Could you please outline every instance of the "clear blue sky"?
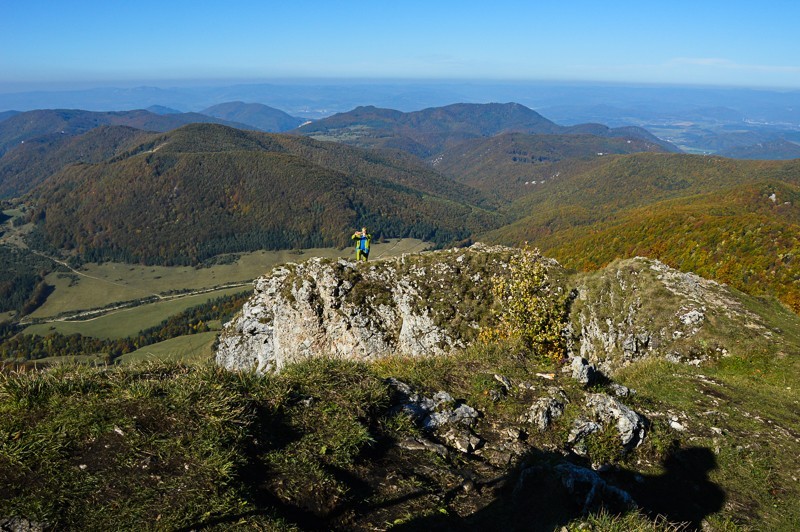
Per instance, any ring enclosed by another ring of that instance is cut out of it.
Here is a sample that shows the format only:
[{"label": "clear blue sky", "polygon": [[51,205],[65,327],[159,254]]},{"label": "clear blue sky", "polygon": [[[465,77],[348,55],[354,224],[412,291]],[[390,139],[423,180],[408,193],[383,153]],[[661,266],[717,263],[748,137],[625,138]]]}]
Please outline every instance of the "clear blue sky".
[{"label": "clear blue sky", "polygon": [[800,88],[800,2],[793,0],[593,1],[347,0],[214,1],[202,0],[94,0],[1,0],[0,5],[0,87],[27,87],[48,82],[53,89],[72,82],[95,84],[195,80],[263,80],[273,78],[401,78],[561,80],[761,86]]}]

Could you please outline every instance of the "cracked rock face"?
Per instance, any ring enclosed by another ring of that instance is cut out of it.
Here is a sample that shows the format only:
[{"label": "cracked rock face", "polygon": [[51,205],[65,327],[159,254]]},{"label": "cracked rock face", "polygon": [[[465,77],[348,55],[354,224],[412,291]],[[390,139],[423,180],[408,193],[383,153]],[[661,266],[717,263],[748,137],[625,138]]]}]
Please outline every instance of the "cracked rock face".
[{"label": "cracked rock face", "polygon": [[455,347],[463,347],[476,336],[482,319],[489,315],[491,304],[491,275],[504,268],[513,249],[476,245],[469,248],[404,256],[399,258],[360,264],[341,259],[337,261],[316,258],[300,264],[287,264],[256,280],[254,294],[234,320],[224,326],[215,359],[220,366],[235,370],[277,371],[288,363],[308,357],[321,355],[364,360],[380,358],[392,354],[416,356],[441,354]]},{"label": "cracked rock face", "polygon": [[[316,355],[369,361],[391,355],[419,356],[442,355],[454,348],[463,348],[476,339],[482,327],[492,323],[492,277],[508,273],[510,257],[519,251],[512,248],[476,244],[469,248],[407,255],[397,258],[358,264],[346,260],[312,259],[304,263],[281,266],[256,281],[254,295],[220,334],[216,360],[219,365],[234,370],[278,371],[287,364]],[[697,365],[710,357],[725,356],[741,337],[759,335],[769,339],[772,332],[757,315],[747,309],[742,300],[725,286],[689,273],[682,273],[654,260],[638,258],[618,262],[596,272],[575,277],[574,286],[567,286],[561,267],[548,258],[548,268],[560,290],[574,294],[565,331],[574,378],[590,386],[595,371],[610,376],[621,367],[641,358],[654,357]],[[508,386],[498,374],[497,379],[507,391]]]},{"label": "cracked rock face", "polygon": [[573,342],[571,346],[572,354],[582,357],[604,374],[611,375],[619,368],[644,357],[659,357],[681,362],[697,364],[711,356],[724,356],[727,352],[725,346],[737,342],[731,331],[760,334],[768,339],[771,333],[760,318],[745,307],[741,299],[725,286],[690,273],[680,272],[656,260],[638,257],[616,263],[580,278],[575,289],[577,295],[571,310],[570,321]]},{"label": "cracked rock face", "polygon": [[604,424],[615,423],[623,445],[629,447],[638,446],[645,438],[645,420],[637,413],[615,398],[605,394],[597,393],[586,396],[586,405],[597,417]]}]

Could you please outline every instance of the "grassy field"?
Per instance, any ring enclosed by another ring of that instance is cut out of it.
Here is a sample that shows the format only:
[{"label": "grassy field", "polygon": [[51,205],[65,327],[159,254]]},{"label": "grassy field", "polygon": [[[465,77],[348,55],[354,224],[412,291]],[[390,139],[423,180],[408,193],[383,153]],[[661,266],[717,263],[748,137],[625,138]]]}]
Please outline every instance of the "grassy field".
[{"label": "grassy field", "polygon": [[56,332],[67,335],[76,333],[99,338],[122,338],[133,335],[144,329],[157,325],[166,319],[188,308],[199,305],[213,299],[223,296],[251,290],[248,286],[226,289],[164,301],[118,310],[93,319],[82,321],[56,321],[34,325],[25,329],[24,334],[35,334],[43,336],[51,332]]},{"label": "grassy field", "polygon": [[[64,313],[99,308],[118,302],[139,299],[176,290],[195,290],[251,281],[279,264],[302,261],[312,257],[354,257],[351,249],[316,248],[299,251],[286,250],[272,251],[260,251],[241,255],[235,263],[217,265],[206,268],[145,266],[117,263],[87,264],[81,267],[78,274],[53,273],[45,280],[55,288],[43,306],[31,314],[30,318],[48,318]],[[416,239],[399,239],[373,245],[372,257],[390,256],[424,249],[428,245]]]},{"label": "grassy field", "polygon": [[213,354],[212,346],[217,335],[217,331],[203,333],[178,337],[162,342],[150,345],[136,351],[123,355],[118,359],[119,363],[126,364],[148,361],[161,361],[176,362],[185,364],[210,361]]}]

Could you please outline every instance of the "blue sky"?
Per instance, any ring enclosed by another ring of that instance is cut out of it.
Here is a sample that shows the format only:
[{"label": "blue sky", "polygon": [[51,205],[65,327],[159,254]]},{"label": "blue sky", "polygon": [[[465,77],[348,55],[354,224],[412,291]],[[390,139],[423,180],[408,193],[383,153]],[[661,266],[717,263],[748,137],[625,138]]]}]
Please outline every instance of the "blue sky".
[{"label": "blue sky", "polygon": [[188,80],[264,80],[278,78],[384,78],[593,81],[800,88],[800,3],[795,0],[743,1],[568,1],[440,1],[336,0],[226,1],[4,0],[0,5],[0,88],[45,86],[54,88],[70,84],[145,83]]}]

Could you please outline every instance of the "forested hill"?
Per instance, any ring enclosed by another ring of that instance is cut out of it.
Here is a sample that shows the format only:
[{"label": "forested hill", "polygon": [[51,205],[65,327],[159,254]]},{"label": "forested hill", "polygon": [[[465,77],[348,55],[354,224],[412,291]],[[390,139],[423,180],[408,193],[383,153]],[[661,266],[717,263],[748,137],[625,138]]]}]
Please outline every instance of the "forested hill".
[{"label": "forested hill", "polygon": [[674,267],[727,283],[749,293],[775,295],[796,311],[800,311],[800,196],[800,161],[751,161],[689,155],[663,154],[637,154],[609,157],[539,186],[511,207],[518,220],[483,237],[498,242],[531,242],[569,267],[587,269],[607,264],[616,259],[640,255],[659,259]]},{"label": "forested hill", "polygon": [[210,107],[201,111],[202,114],[238,123],[246,124],[266,132],[284,132],[296,128],[307,120],[292,116],[280,110],[258,103],[246,103],[237,101],[220,104]]},{"label": "forested hill", "polygon": [[587,134],[551,135],[534,135],[522,133],[504,133],[492,137],[469,140],[445,151],[431,161],[436,170],[457,180],[488,192],[492,192],[504,198],[515,199],[534,190],[548,180],[574,172],[583,167],[603,164],[603,157],[613,154],[624,154],[642,152],[664,152],[659,144],[643,139],[592,135]]},{"label": "forested hill", "polygon": [[101,126],[83,134],[75,136],[58,134],[36,137],[16,146],[0,158],[0,198],[19,196],[27,192],[69,164],[78,162],[87,163],[98,163],[131,149],[148,137],[149,133],[126,126]]},{"label": "forested hill", "polygon": [[73,252],[88,260],[116,259],[121,261],[188,265],[221,253],[261,249],[345,245],[354,228],[365,223],[376,237],[412,236],[444,243],[467,238],[475,232],[497,226],[498,216],[479,192],[440,175],[420,161],[404,153],[374,153],[334,143],[324,143],[301,137],[248,132],[217,125],[193,124],[162,135],[154,135],[126,153],[100,163],[71,165],[47,180],[29,195],[40,242]]},{"label": "forested hill", "polygon": [[429,157],[468,140],[511,132],[535,134],[590,134],[604,136],[624,136],[628,138],[639,138],[660,144],[666,149],[677,151],[675,147],[659,140],[642,128],[623,128],[617,131],[598,124],[587,124],[568,127],[558,125],[525,106],[515,103],[468,104],[460,103],[442,107],[431,108],[409,113],[372,107],[359,107],[347,113],[340,113],[303,126],[297,129],[297,133],[325,140],[333,140],[365,147],[392,148],[402,149],[421,157]]},{"label": "forested hill", "polygon": [[159,114],[143,110],[111,112],[96,112],[80,110],[47,109],[20,113],[0,121],[0,156],[21,143],[44,136],[71,136],[83,134],[94,128],[105,125],[126,126],[147,131],[164,132],[192,123],[217,123],[245,129],[252,129],[252,127],[197,113]]}]

